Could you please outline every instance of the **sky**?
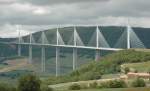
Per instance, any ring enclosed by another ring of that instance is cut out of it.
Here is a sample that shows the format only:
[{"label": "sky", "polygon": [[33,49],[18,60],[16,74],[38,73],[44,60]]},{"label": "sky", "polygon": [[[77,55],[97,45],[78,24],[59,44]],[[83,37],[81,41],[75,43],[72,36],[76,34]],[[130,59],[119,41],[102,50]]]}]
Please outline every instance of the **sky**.
[{"label": "sky", "polygon": [[72,25],[96,25],[107,26],[111,25],[118,26],[123,26],[127,25],[127,20],[129,20],[129,24],[132,26],[139,27],[146,27],[150,28],[150,0],[0,0],[0,37],[16,37],[18,34],[18,30],[21,30],[21,34],[24,35],[28,34],[32,32],[40,31],[41,30],[55,27],[59,25],[59,26]]}]

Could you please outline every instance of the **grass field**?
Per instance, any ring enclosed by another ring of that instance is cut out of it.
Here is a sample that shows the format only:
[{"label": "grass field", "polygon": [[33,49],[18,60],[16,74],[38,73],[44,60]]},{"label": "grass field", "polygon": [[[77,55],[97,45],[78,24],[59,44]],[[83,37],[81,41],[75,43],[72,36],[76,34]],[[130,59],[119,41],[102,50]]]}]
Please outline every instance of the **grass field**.
[{"label": "grass field", "polygon": [[106,74],[102,75],[102,79],[109,79],[112,78],[110,79],[115,78],[121,77],[120,76],[119,72],[118,74]]},{"label": "grass field", "polygon": [[[69,83],[63,83],[49,86],[51,87],[55,90],[53,91],[150,91],[150,87],[140,87],[132,88],[134,87],[124,88],[97,88],[89,89],[91,88],[86,89],[76,90],[68,90],[68,89],[71,83],[72,85],[74,82],[73,83],[71,82]],[[86,83],[90,83],[95,81],[90,80],[92,81],[81,81],[76,83],[80,83],[80,86],[82,83],[82,85]]]},{"label": "grass field", "polygon": [[0,64],[0,69],[5,68],[3,67],[7,67],[8,66],[4,64]]},{"label": "grass field", "polygon": [[75,90],[55,90],[58,91],[150,91],[150,88],[110,88],[108,89],[89,89]]},{"label": "grass field", "polygon": [[137,70],[139,72],[148,72],[146,71],[150,70],[150,61],[146,62],[142,62],[138,63],[129,63],[121,65],[124,67],[128,67],[132,70]]}]

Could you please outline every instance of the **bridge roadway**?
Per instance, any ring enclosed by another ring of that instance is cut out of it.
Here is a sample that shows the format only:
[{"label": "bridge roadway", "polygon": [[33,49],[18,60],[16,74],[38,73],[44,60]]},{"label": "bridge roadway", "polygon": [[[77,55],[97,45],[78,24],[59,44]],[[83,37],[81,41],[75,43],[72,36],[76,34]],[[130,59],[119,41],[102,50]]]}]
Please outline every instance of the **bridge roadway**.
[{"label": "bridge roadway", "polygon": [[59,47],[72,48],[85,49],[89,49],[98,50],[102,50],[113,51],[117,51],[122,50],[124,49],[118,48],[110,48],[102,47],[98,47],[84,46],[80,46],[76,45],[78,46],[70,45],[61,45],[51,44],[47,44],[33,43],[23,43],[9,42],[0,42],[2,44],[13,44],[20,45],[18,44],[23,45],[31,45],[42,46],[46,46]]}]

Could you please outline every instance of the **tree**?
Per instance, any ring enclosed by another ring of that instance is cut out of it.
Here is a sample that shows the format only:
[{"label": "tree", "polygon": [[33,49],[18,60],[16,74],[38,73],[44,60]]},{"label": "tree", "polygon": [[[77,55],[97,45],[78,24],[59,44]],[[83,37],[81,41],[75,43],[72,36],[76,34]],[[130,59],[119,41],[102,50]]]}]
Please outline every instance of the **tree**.
[{"label": "tree", "polygon": [[135,87],[145,87],[146,85],[145,81],[143,79],[139,78],[135,79],[132,83],[132,86]]},{"label": "tree", "polygon": [[38,77],[34,76],[36,75],[29,74],[29,75],[24,76],[19,79],[19,83],[18,88],[19,91],[40,91],[40,84],[41,82]]},{"label": "tree", "polygon": [[81,86],[80,85],[75,83],[75,84],[70,85],[68,89],[71,90],[80,90],[81,88]]},{"label": "tree", "polygon": [[125,67],[124,70],[126,75],[128,72],[130,72],[130,68],[129,67]]}]

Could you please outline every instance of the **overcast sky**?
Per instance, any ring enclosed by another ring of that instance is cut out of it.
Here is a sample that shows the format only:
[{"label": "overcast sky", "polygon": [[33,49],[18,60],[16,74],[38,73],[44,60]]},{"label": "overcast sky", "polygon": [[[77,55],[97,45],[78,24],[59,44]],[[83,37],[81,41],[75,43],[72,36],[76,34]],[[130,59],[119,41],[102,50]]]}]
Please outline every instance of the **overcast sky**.
[{"label": "overcast sky", "polygon": [[146,27],[150,27],[150,0],[0,0],[0,37],[13,37],[17,35],[17,32],[16,25],[21,25],[19,28],[21,29],[22,34],[27,34],[30,32],[36,31],[49,28],[50,27],[55,27],[52,25],[74,25],[72,24],[79,25],[125,25],[127,24],[127,20],[129,17],[129,23],[131,26]]}]

